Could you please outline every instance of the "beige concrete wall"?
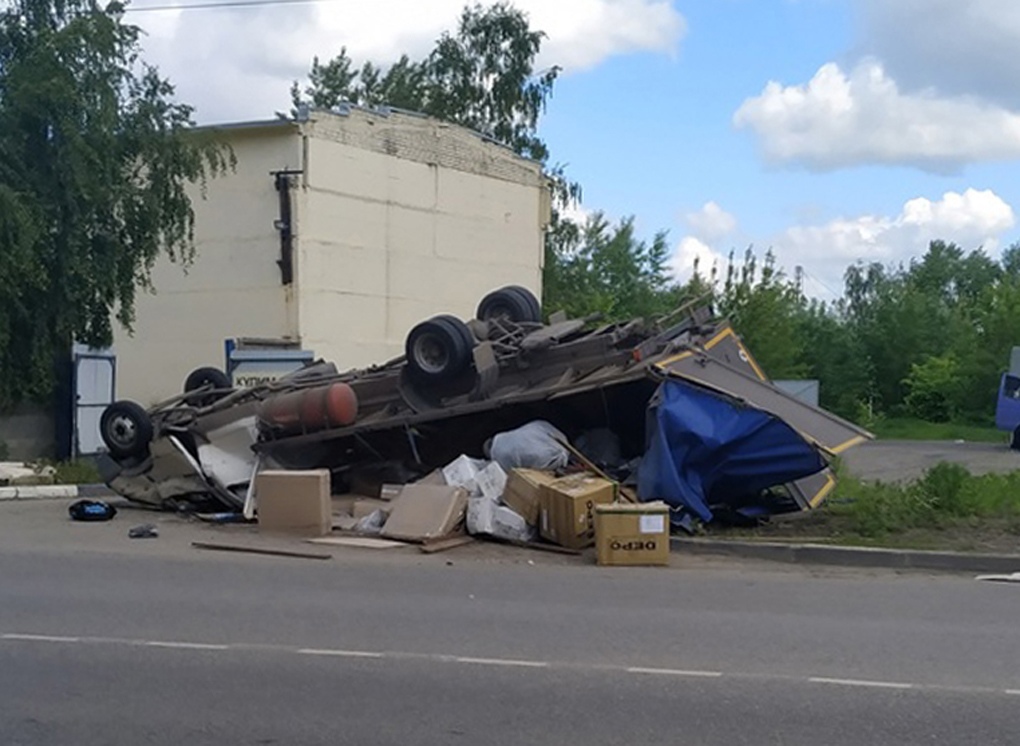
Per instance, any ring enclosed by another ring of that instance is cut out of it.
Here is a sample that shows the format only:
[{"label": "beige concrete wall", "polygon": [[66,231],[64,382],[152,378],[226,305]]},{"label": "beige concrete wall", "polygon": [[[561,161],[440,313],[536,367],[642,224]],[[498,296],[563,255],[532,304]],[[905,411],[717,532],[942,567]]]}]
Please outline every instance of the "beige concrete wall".
[{"label": "beige concrete wall", "polygon": [[345,368],[379,362],[402,353],[406,334],[415,323],[438,313],[451,313],[466,319],[471,318],[483,294],[508,283],[526,286],[540,296],[544,230],[548,211],[545,182],[538,165],[462,129],[417,116],[393,113],[389,117],[354,109],[349,116],[316,113],[304,129],[308,137],[306,182],[300,201],[298,228],[301,335],[305,347]]},{"label": "beige concrete wall", "polygon": [[179,393],[185,376],[195,368],[209,365],[224,368],[224,339],[241,336],[272,337],[296,336],[298,332],[297,304],[293,288],[284,288],[276,261],[280,255],[280,238],[273,221],[279,216],[278,197],[270,171],[302,167],[301,139],[296,126],[285,124],[267,128],[240,128],[225,131],[237,158],[236,171],[208,182],[207,199],[203,200],[197,187],[192,190],[196,222],[196,258],[185,274],[180,265],[160,259],[152,272],[155,295],[139,295],[134,336],[117,329],[114,346],[117,356],[117,396],[147,404]]}]

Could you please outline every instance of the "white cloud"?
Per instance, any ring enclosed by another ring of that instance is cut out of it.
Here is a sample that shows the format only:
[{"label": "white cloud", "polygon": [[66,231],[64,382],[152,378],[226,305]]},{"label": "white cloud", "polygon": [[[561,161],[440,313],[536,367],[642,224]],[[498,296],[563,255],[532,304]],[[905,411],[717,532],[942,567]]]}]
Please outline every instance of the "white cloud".
[{"label": "white cloud", "polygon": [[[997,250],[1005,233],[1016,226],[1016,217],[1011,206],[991,190],[978,190],[970,188],[961,193],[947,192],[938,200],[919,197],[907,201],[896,216],[867,215],[840,218],[816,225],[793,226],[764,241],[753,241],[760,248],[759,255],[768,247],[772,248],[779,266],[791,277],[796,266],[802,266],[811,285],[805,284],[806,292],[821,296],[838,295],[843,288],[843,275],[847,267],[858,261],[897,264],[923,255],[930,241],[938,239],[956,243],[967,251],[981,247],[991,255]],[[717,247],[689,236],[681,242],[670,266],[682,281],[691,275],[695,256],[700,258],[700,272],[706,276],[714,261],[718,263],[720,277],[724,276],[727,260]]]},{"label": "white cloud", "polygon": [[897,216],[863,215],[851,218],[840,218],[821,225],[791,227],[772,240],[779,262],[790,271],[798,265],[836,291],[841,290],[844,270],[857,261],[896,264],[924,254],[930,241],[939,239],[956,243],[967,251],[981,247],[991,255],[998,249],[1003,235],[1015,226],[1016,218],[1012,207],[991,190],[977,190],[970,188],[961,193],[948,192],[935,202],[922,196],[907,201]]},{"label": "white cloud", "polygon": [[938,172],[953,169],[968,161],[1020,158],[1020,115],[969,97],[942,98],[929,90],[916,93],[903,93],[878,61],[868,60],[856,66],[848,76],[835,62],[823,65],[808,84],[785,86],[777,82],[769,82],[760,96],[747,99],[733,116],[735,126],[752,129],[759,137],[764,155],[771,162],[796,161],[818,170],[865,163],[891,164],[908,163]]},{"label": "white cloud", "polygon": [[680,241],[676,250],[667,265],[672,276],[680,282],[685,282],[692,277],[696,268],[701,277],[708,279],[714,276],[724,277],[729,258],[694,236],[687,236]]},{"label": "white cloud", "polygon": [[[199,122],[269,118],[275,110],[290,110],[289,88],[293,80],[303,80],[315,55],[329,60],[345,45],[354,61],[369,60],[383,65],[406,53],[413,57],[425,55],[443,30],[454,30],[465,0],[337,0],[330,2],[205,10],[130,13],[128,19],[148,32],[144,39],[145,57],[177,86],[179,99],[196,106]],[[686,31],[685,21],[668,0],[520,0],[515,4],[530,15],[531,26],[547,33],[540,65],[563,65],[566,73],[592,68],[611,56],[644,51],[672,54]],[[132,7],[142,9],[146,3],[164,5],[160,0],[143,0]]]},{"label": "white cloud", "polygon": [[707,241],[715,241],[731,233],[736,229],[737,223],[736,218],[724,210],[715,201],[709,201],[697,211],[689,213],[685,216],[685,221],[692,232],[698,237]]}]

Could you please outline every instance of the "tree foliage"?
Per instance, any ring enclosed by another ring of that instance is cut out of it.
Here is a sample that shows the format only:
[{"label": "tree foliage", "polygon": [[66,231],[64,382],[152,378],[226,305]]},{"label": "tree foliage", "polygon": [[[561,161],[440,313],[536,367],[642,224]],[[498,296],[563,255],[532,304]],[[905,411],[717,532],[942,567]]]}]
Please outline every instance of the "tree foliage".
[{"label": "tree foliage", "polygon": [[657,234],[650,243],[636,238],[633,218],[624,219],[612,227],[602,213],[595,213],[582,225],[568,221],[555,227],[555,238],[547,246],[544,295],[547,308],[565,310],[574,318],[596,313],[607,319],[616,320],[638,316],[651,317],[668,312],[677,301],[677,288],[671,283],[666,266],[670,251],[665,232]]},{"label": "tree foliage", "polygon": [[309,82],[303,91],[296,82],[292,88],[292,99],[296,108],[307,102],[316,107],[334,108],[344,103],[372,106],[386,105],[417,111],[476,130],[514,149],[519,154],[544,163],[549,155],[545,144],[537,135],[538,121],[552,92],[559,68],[535,72],[534,65],[545,34],[531,29],[526,15],[508,3],[500,3],[487,7],[477,5],[464,7],[456,34],[444,33],[428,56],[415,62],[405,55],[385,68],[366,61],[357,69],[343,47],[337,56],[323,64],[316,56],[309,74]]},{"label": "tree foliage", "polygon": [[17,0],[0,15],[0,407],[27,398],[44,399],[52,389],[55,360],[69,352],[74,341],[100,347],[111,342],[113,318],[126,325],[132,323],[136,288],[147,285],[149,271],[161,250],[184,262],[191,259],[193,215],[185,184],[227,167],[231,158],[211,142],[186,133],[192,109],[172,101],[173,87],[139,59],[139,29],[121,22],[123,7],[115,3],[103,8],[91,0]]}]

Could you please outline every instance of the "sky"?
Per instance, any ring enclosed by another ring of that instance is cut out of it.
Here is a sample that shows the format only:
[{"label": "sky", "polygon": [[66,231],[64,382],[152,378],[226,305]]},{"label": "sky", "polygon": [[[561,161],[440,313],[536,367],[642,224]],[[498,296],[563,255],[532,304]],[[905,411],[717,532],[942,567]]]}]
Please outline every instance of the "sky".
[{"label": "sky", "polygon": [[[632,216],[643,238],[666,230],[673,252],[669,268],[681,281],[691,275],[696,259],[701,273],[725,272],[728,254],[771,250],[787,275],[802,267],[805,293],[827,300],[840,296],[845,269],[856,261],[902,264],[922,255],[930,240],[941,239],[995,256],[1020,238],[1016,210],[1020,209],[1020,54],[1020,3],[1005,0],[515,0],[535,28],[548,34],[538,66],[560,65],[563,70],[539,129],[556,163],[583,186],[582,211],[601,211],[613,221]],[[276,111],[289,111],[291,83],[304,80],[314,56],[329,60],[345,45],[351,58],[385,64],[404,54],[424,56],[444,30],[454,29],[464,0],[289,0],[261,6],[152,10],[145,8],[229,0],[133,0],[127,18],[144,29],[144,56],[175,84],[179,99],[194,106],[200,124],[272,118]]]}]

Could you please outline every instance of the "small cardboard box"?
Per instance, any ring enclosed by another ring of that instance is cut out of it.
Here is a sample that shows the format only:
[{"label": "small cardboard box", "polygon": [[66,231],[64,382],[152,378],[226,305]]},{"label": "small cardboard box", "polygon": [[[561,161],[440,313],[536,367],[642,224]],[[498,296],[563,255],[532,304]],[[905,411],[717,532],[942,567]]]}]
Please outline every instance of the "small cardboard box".
[{"label": "small cardboard box", "polygon": [[297,534],[304,536],[321,536],[329,534],[332,529],[332,507],[330,493],[330,472],[326,469],[304,471],[263,471],[256,476],[256,500],[259,531]]},{"label": "small cardboard box", "polygon": [[640,504],[618,503],[595,506],[595,531],[597,564],[624,566],[660,565],[665,566],[669,564],[670,543],[669,538],[669,507],[662,502]]},{"label": "small cardboard box", "polygon": [[576,474],[551,481],[541,487],[539,528],[541,537],[571,549],[581,549],[594,544],[594,516],[593,509],[596,505],[612,503],[615,497],[616,484],[611,481],[585,474]]},{"label": "small cardboard box", "polygon": [[548,484],[557,479],[556,475],[550,472],[530,469],[515,468],[508,475],[506,485],[502,497],[503,503],[522,516],[529,525],[537,526],[539,522],[541,489],[544,484]]},{"label": "small cardboard box", "polygon": [[405,487],[398,498],[392,501],[392,510],[381,532],[382,537],[409,541],[424,541],[445,536],[452,533],[464,519],[468,497],[466,489],[453,486],[410,484]]}]

